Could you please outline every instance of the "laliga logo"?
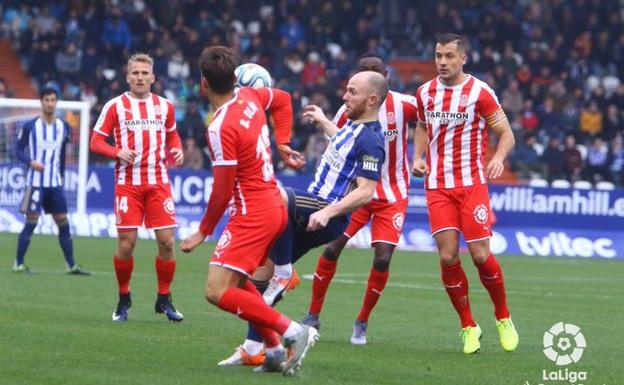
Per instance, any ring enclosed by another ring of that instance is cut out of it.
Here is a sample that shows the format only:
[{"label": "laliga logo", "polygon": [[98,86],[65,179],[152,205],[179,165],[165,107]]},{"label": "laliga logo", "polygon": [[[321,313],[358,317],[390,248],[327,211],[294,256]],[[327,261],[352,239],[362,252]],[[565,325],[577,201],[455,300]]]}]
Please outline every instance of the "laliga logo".
[{"label": "laliga logo", "polygon": [[543,338],[544,354],[558,366],[562,366],[578,362],[582,356],[586,345],[586,341],[584,335],[580,332],[580,328],[574,324],[559,322],[551,327],[548,331],[545,332]]}]

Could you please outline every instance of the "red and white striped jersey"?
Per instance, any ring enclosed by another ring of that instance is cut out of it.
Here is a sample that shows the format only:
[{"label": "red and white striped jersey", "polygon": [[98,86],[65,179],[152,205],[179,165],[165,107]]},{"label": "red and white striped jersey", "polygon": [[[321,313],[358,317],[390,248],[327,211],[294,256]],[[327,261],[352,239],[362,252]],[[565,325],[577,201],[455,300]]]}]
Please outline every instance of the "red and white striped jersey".
[{"label": "red and white striped jersey", "polygon": [[418,103],[418,120],[426,124],[428,135],[428,147],[426,153],[426,162],[429,168],[429,173],[425,180],[425,188],[430,189],[443,188],[447,189],[487,183],[484,171],[485,156],[488,144],[487,139],[486,119],[501,108],[494,91],[484,82],[468,74],[466,78],[461,84],[451,87],[443,85],[437,77],[419,87],[416,96]]},{"label": "red and white striped jersey", "polygon": [[175,110],[172,102],[167,99],[152,93],[145,99],[138,99],[131,96],[128,91],[108,101],[105,105],[94,127],[94,131],[107,137],[112,133],[117,148],[135,150],[137,155],[133,164],[129,164],[118,159],[115,168],[115,180],[118,185],[151,185],[165,183],[169,183],[166,166],[166,135],[176,130]]},{"label": "red and white striped jersey", "polygon": [[[383,133],[385,139],[384,143],[386,156],[381,171],[381,178],[378,183],[373,197],[376,201],[393,203],[408,197],[409,185],[410,180],[407,147],[409,122],[416,122],[417,114],[417,101],[413,96],[390,91],[387,96],[379,111],[379,121],[382,127]],[[335,116],[333,121],[339,129],[346,123],[347,119],[345,112],[346,106],[342,105]]]},{"label": "red and white striped jersey", "polygon": [[274,174],[271,153],[269,133],[264,110],[270,109],[273,104],[286,102],[290,103],[289,95],[284,91],[268,88],[256,88],[242,87],[237,91],[232,99],[217,109],[207,131],[208,146],[213,166],[236,166],[236,181],[234,192],[235,209],[230,215],[245,215],[252,212],[256,212],[279,206],[283,204]]}]

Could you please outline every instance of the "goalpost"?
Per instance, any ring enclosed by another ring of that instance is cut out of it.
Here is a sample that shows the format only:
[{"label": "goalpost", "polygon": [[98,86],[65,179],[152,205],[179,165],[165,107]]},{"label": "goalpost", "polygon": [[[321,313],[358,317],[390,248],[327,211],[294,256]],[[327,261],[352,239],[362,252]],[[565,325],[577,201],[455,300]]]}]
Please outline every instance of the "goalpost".
[{"label": "goalpost", "polygon": [[[25,175],[25,166],[18,161],[13,152],[19,130],[23,123],[39,115],[41,110],[40,99],[22,99],[0,98],[0,208],[6,208],[14,210],[19,206],[19,200],[23,194]],[[68,199],[68,210],[72,213],[85,214],[87,206],[87,180],[89,148],[90,103],[82,101],[70,101],[58,100],[56,114],[60,118],[65,119],[72,128],[71,142],[68,146],[66,153],[66,171],[64,185]]]}]

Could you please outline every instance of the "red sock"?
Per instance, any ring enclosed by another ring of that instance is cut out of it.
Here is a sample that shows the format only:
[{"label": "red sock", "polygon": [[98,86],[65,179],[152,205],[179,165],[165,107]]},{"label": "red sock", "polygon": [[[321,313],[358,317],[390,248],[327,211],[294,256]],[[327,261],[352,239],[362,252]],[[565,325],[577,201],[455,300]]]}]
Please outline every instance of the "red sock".
[{"label": "red sock", "polygon": [[462,327],[476,326],[476,324],[472,317],[468,295],[468,282],[464,271],[461,266],[461,262],[459,261],[453,265],[447,266],[441,263],[441,275],[442,281],[449,297],[460,318]]},{"label": "red sock", "polygon": [[368,283],[363,302],[360,312],[357,318],[358,321],[368,322],[368,319],[372,310],[375,306],[384,289],[389,276],[389,271],[381,272],[372,267],[370,271],[368,281]]},{"label": "red sock", "polygon": [[320,255],[314,276],[312,288],[312,295],[309,309],[309,313],[318,315],[321,312],[327,290],[336,271],[337,261],[331,260],[322,255]]},{"label": "red sock", "polygon": [[493,254],[490,254],[489,256],[483,264],[477,267],[481,281],[488,292],[494,305],[495,315],[496,319],[509,318],[509,311],[507,307],[503,273],[497,260]]},{"label": "red sock", "polygon": [[[292,321],[265,303],[263,298],[251,282],[247,281],[243,288],[229,288],[222,296],[218,304],[219,308],[236,315],[240,318],[253,323],[257,326],[265,327],[275,331],[282,336]],[[257,331],[262,335],[261,329]]]},{"label": "red sock", "polygon": [[157,256],[155,260],[155,264],[157,276],[158,284],[158,294],[162,295],[166,295],[170,294],[170,287],[174,277],[176,266],[176,260],[173,258],[168,260]]},{"label": "red sock", "polygon": [[114,255],[114,266],[118,284],[120,294],[128,294],[130,291],[130,281],[133,269],[133,259],[132,255],[128,260],[119,259],[117,255]]}]

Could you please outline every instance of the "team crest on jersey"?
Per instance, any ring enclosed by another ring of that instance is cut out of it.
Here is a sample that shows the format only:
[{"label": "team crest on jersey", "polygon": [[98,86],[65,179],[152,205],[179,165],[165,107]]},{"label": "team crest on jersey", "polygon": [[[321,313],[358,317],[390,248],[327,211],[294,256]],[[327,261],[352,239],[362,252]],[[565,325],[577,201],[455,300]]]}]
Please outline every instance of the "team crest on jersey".
[{"label": "team crest on jersey", "polygon": [[484,224],[487,222],[489,214],[489,210],[487,208],[484,204],[479,204],[473,211],[473,216],[476,222],[480,224]]},{"label": "team crest on jersey", "polygon": [[164,201],[163,205],[166,212],[170,214],[173,214],[175,210],[175,206],[172,198],[168,198]]},{"label": "team crest on jersey", "polygon": [[468,102],[468,95],[464,94],[460,97],[459,105],[460,107],[464,107],[467,106]]},{"label": "team crest on jersey", "polygon": [[214,252],[216,256],[219,256],[224,250],[226,248],[230,245],[232,239],[232,235],[229,229],[225,229],[220,238],[215,248]]},{"label": "team crest on jersey", "polygon": [[396,213],[393,217],[392,219],[393,225],[394,226],[396,230],[401,231],[404,223],[404,215],[401,213]]},{"label": "team crest on jersey", "polygon": [[396,120],[395,113],[393,112],[388,112],[387,115],[387,123],[390,124],[396,124]]}]

